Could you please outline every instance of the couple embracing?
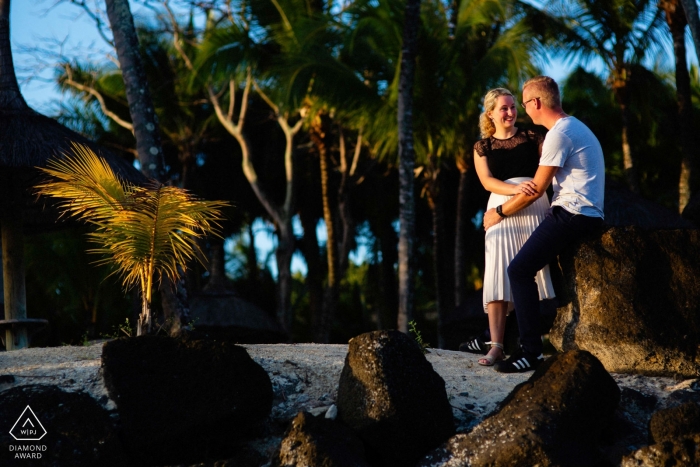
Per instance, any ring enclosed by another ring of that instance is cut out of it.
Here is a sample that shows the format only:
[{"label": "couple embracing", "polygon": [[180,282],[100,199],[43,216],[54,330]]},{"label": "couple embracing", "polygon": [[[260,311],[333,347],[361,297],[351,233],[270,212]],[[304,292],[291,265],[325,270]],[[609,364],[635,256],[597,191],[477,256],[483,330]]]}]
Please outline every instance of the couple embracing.
[{"label": "couple embracing", "polygon": [[[603,221],[604,179],[604,160],[600,143],[587,126],[562,110],[558,85],[551,77],[539,76],[525,82],[522,89],[522,106],[535,124],[543,126],[549,130],[544,137],[537,132],[516,128],[517,105],[515,96],[507,89],[497,88],[488,92],[484,98],[484,110],[480,118],[481,140],[474,145],[474,164],[481,183],[491,194],[483,222],[486,231],[485,270],[483,293],[484,308],[488,315],[491,341],[486,343],[476,337],[461,345],[459,349],[484,354],[479,363],[505,373],[532,371],[544,360],[539,318],[539,300],[555,297],[548,266],[566,246],[600,227]],[[506,316],[514,308],[520,333],[520,349],[506,359],[503,346]],[[551,206],[545,193],[551,183],[553,190]]]}]

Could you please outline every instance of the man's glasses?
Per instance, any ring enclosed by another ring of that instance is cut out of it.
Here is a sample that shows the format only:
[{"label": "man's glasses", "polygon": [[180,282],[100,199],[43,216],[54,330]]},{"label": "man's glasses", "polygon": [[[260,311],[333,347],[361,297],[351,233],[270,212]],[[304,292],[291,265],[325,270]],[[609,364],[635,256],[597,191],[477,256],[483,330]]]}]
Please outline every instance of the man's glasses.
[{"label": "man's glasses", "polygon": [[527,104],[532,101],[538,99],[540,99],[540,97],[535,97],[531,99],[521,103],[521,106],[525,109]]}]

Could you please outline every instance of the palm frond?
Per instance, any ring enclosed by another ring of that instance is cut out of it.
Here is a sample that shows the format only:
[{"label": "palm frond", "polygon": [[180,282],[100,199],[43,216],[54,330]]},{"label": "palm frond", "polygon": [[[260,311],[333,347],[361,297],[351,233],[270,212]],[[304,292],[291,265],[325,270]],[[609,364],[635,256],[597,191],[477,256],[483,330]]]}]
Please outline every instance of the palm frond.
[{"label": "palm frond", "polygon": [[95,230],[88,235],[89,240],[98,246],[88,252],[104,255],[97,264],[115,263],[124,285],[128,287],[140,284],[149,303],[153,277],[177,280],[186,268],[187,262],[193,259],[202,262],[203,255],[196,240],[208,234],[220,236],[222,209],[229,205],[225,202],[201,200],[184,189],[154,183],[144,187],[130,185],[119,179],[104,161],[86,147],[74,144],[74,154],[51,162],[48,168],[42,169],[51,179],[37,186],[37,193],[59,199],[59,208],[66,214],[94,225]]}]

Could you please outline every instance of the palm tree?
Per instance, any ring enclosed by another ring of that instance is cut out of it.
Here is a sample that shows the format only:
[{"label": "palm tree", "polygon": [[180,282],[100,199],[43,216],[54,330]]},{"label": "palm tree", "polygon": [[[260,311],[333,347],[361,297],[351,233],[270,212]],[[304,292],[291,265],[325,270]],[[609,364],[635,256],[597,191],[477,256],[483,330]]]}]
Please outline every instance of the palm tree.
[{"label": "palm tree", "polygon": [[640,63],[647,54],[653,55],[661,42],[659,34],[663,23],[662,10],[657,8],[656,2],[648,0],[582,0],[568,1],[560,0],[552,4],[551,8],[558,21],[567,28],[562,45],[562,53],[569,59],[587,60],[597,57],[601,59],[608,73],[608,81],[615,95],[620,110],[622,126],[621,135],[624,172],[630,189],[634,192],[640,192],[640,182],[635,159],[630,142],[629,125],[632,117],[630,111],[630,98],[628,86],[631,78],[631,65]]},{"label": "palm tree", "polygon": [[693,116],[690,77],[686,59],[685,30],[688,23],[680,0],[661,0],[658,7],[665,12],[666,19],[673,41],[675,65],[676,96],[678,109],[680,141],[682,155],[681,170],[678,187],[678,211],[682,213],[692,194],[690,185],[693,163],[694,140],[693,131]]},{"label": "palm tree", "polygon": [[115,263],[125,287],[139,286],[142,299],[142,310],[138,320],[137,335],[151,332],[151,303],[154,281],[177,281],[184,272],[188,261],[195,259],[204,264],[197,240],[208,234],[219,235],[222,209],[228,205],[224,202],[200,200],[183,189],[163,185],[154,180],[146,187],[135,186],[120,179],[110,167],[85,146],[74,145],[73,156],[49,161],[48,166],[40,170],[52,178],[36,186],[38,194],[58,199],[58,207],[64,214],[92,225],[96,230],[89,234],[89,239],[100,247],[90,251],[105,256],[98,264]]},{"label": "palm tree", "polygon": [[413,97],[416,57],[418,49],[418,35],[420,24],[420,0],[407,0],[405,8],[403,42],[400,64],[398,106],[398,122],[399,142],[398,146],[399,166],[399,261],[398,265],[399,295],[399,306],[397,327],[400,332],[408,333],[408,323],[413,320],[415,287],[413,273],[412,257],[414,250],[415,219],[414,171],[415,167],[413,105]]},{"label": "palm tree", "polygon": [[695,0],[680,0],[680,1],[685,12],[687,21],[696,51],[696,55],[700,60],[700,17],[697,4]]},{"label": "palm tree", "polygon": [[126,91],[136,144],[142,172],[148,177],[161,181],[165,180],[162,145],[161,147],[159,128],[144,69],[139,52],[138,40],[128,0],[106,0],[106,8],[114,39],[114,46],[118,57]]}]

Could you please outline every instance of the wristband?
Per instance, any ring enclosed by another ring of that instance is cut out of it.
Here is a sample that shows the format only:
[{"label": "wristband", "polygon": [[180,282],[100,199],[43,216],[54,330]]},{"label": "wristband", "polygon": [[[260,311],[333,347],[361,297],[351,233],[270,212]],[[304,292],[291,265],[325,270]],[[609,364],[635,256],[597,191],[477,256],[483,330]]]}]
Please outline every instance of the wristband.
[{"label": "wristband", "polygon": [[508,217],[502,212],[502,205],[498,205],[496,208],[496,210],[497,214],[503,218],[504,218]]}]

